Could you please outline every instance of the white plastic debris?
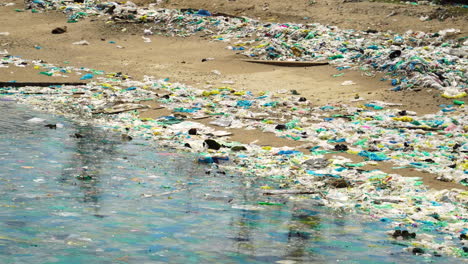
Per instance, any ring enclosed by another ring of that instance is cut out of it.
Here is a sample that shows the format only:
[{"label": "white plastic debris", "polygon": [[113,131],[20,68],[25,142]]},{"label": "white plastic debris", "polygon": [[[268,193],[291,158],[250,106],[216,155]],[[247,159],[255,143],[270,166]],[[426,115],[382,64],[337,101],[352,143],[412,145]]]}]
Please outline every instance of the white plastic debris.
[{"label": "white plastic debris", "polygon": [[355,85],[356,83],[350,80],[348,80],[343,82],[340,84],[343,86]]},{"label": "white plastic debris", "polygon": [[35,117],[33,118],[32,118],[28,120],[27,121],[27,122],[32,123],[40,123],[45,121],[46,120],[41,118]]},{"label": "white plastic debris", "polygon": [[85,40],[80,40],[82,41],[78,41],[71,44],[75,45],[90,45],[90,43],[89,42]]},{"label": "white plastic debris", "polygon": [[151,27],[150,29],[144,29],[144,34],[145,36],[152,35],[153,35],[153,32],[151,31]]}]

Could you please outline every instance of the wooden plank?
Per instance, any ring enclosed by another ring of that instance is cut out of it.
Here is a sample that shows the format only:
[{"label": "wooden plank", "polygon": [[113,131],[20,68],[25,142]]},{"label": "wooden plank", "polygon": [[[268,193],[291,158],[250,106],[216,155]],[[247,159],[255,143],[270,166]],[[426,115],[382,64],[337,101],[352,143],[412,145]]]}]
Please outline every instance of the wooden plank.
[{"label": "wooden plank", "polygon": [[106,109],[99,111],[94,111],[91,113],[96,114],[116,114],[130,111],[144,109],[148,109],[148,106],[136,106],[134,107],[124,108],[110,109],[106,110]]},{"label": "wooden plank", "polygon": [[309,190],[305,190],[287,189],[282,189],[278,190],[267,190],[262,192],[263,195],[283,195],[288,194],[292,195],[297,194],[316,194],[319,192],[317,191]]},{"label": "wooden plank", "polygon": [[433,131],[439,131],[444,129],[445,128],[439,127],[429,127],[417,126],[413,127],[407,126],[382,126],[383,128],[390,129],[403,129],[416,130]]},{"label": "wooden plank", "polygon": [[158,110],[166,108],[163,106],[158,106],[158,107],[151,108],[151,110]]},{"label": "wooden plank", "polygon": [[324,61],[320,62],[300,61],[286,61],[266,60],[258,60],[248,59],[244,59],[240,61],[243,61],[251,63],[256,63],[270,65],[288,67],[306,67],[317,66],[328,65],[329,63]]},{"label": "wooden plank", "polygon": [[86,85],[86,83],[80,82],[0,82],[0,87],[22,87],[31,86],[40,87],[59,86],[65,86],[63,85],[71,86]]}]

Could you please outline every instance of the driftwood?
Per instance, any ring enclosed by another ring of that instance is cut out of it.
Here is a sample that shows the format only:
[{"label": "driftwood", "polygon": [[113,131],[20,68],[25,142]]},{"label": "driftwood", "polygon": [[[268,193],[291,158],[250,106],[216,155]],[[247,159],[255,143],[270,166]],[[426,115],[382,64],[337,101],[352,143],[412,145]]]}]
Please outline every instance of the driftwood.
[{"label": "driftwood", "polygon": [[86,85],[86,83],[80,82],[0,82],[0,87],[23,87],[30,86],[41,87],[58,86],[62,86],[66,85],[69,86],[73,86]]},{"label": "driftwood", "polygon": [[271,65],[277,66],[290,67],[303,67],[318,66],[327,65],[330,63],[326,62],[320,62],[300,61],[286,61],[266,60],[260,60],[244,59],[240,61],[242,61],[251,63],[255,63]]},{"label": "driftwood", "polygon": [[58,92],[52,93],[34,92],[18,92],[4,91],[0,91],[0,94],[15,94],[32,95],[75,95],[82,95],[86,93],[82,92],[76,92],[71,94],[57,93]]},{"label": "driftwood", "polygon": [[416,126],[418,127],[401,126],[391,126],[393,127],[388,126],[384,126],[384,128],[391,129],[403,129],[416,130],[420,129],[426,131],[436,131],[443,130],[443,128],[426,127]]},{"label": "driftwood", "polygon": [[246,119],[258,121],[264,120],[264,119],[268,117],[263,118],[259,117],[242,117],[240,118]]},{"label": "driftwood", "polygon": [[263,191],[262,194],[265,195],[275,195],[292,194],[316,194],[320,192],[309,190],[298,190],[290,189],[286,189],[284,190],[271,190]]},{"label": "driftwood", "polygon": [[116,114],[129,111],[144,109],[148,109],[150,107],[146,105],[134,104],[119,104],[102,110],[94,111],[93,114]]},{"label": "driftwood", "polygon": [[130,111],[143,109],[147,109],[143,107],[136,107],[134,108],[125,109],[115,110],[111,110],[105,111],[107,110],[101,111],[96,111],[92,113],[94,114],[116,114],[125,112]]}]

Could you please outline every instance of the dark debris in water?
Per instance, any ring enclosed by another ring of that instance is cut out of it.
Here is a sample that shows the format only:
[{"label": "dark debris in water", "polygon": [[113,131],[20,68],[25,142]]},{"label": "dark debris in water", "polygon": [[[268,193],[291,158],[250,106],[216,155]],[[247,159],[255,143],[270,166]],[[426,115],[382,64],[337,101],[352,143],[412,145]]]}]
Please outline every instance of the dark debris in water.
[{"label": "dark debris in water", "polygon": [[20,221],[5,221],[4,223],[9,226],[11,227],[15,227],[19,228],[24,227],[26,226],[26,222]]},{"label": "dark debris in water", "polygon": [[121,137],[122,141],[131,141],[133,138],[127,134],[122,134]]},{"label": "dark debris in water", "polygon": [[106,215],[96,214],[92,215],[98,218],[102,218],[101,219],[109,216]]},{"label": "dark debris in water", "polygon": [[77,179],[82,181],[86,181],[93,180],[93,177],[89,175],[80,175],[76,176]]},{"label": "dark debris in water", "polygon": [[293,230],[288,233],[288,239],[295,238],[297,238],[301,239],[306,240],[310,239],[310,233],[301,231],[293,231]]},{"label": "dark debris in water", "polygon": [[421,248],[415,247],[414,249],[413,247],[412,253],[416,255],[420,255],[425,253],[425,251]]},{"label": "dark debris in water", "polygon": [[395,238],[402,237],[404,239],[416,238],[416,233],[410,233],[409,231],[405,230],[395,230],[393,234],[391,235]]},{"label": "dark debris in water", "polygon": [[55,124],[48,124],[43,127],[46,127],[50,129],[56,129],[57,127],[57,125]]},{"label": "dark debris in water", "polygon": [[83,135],[79,133],[73,133],[75,134],[71,135],[71,137],[78,138],[84,138],[84,135]]},{"label": "dark debris in water", "polygon": [[228,238],[228,239],[238,242],[247,242],[251,240],[249,238],[237,237],[230,237],[232,238]]}]

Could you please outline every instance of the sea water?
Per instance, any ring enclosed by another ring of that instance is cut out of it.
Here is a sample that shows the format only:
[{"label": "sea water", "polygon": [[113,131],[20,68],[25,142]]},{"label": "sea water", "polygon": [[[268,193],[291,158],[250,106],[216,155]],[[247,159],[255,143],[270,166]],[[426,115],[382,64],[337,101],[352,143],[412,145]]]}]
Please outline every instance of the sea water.
[{"label": "sea water", "polygon": [[[259,186],[269,183],[250,176],[223,171],[205,164],[197,164],[194,154],[180,153],[143,140],[122,141],[120,135],[98,127],[78,124],[57,116],[36,112],[12,102],[0,101],[0,263],[67,263],[290,263],[417,263],[432,262],[455,263],[455,259],[415,256],[404,251],[403,246],[384,232],[390,228],[384,223],[366,220],[358,215],[337,212],[320,206],[310,198],[292,200],[281,197],[264,197],[258,192]],[[48,128],[47,123],[58,127]]]}]

